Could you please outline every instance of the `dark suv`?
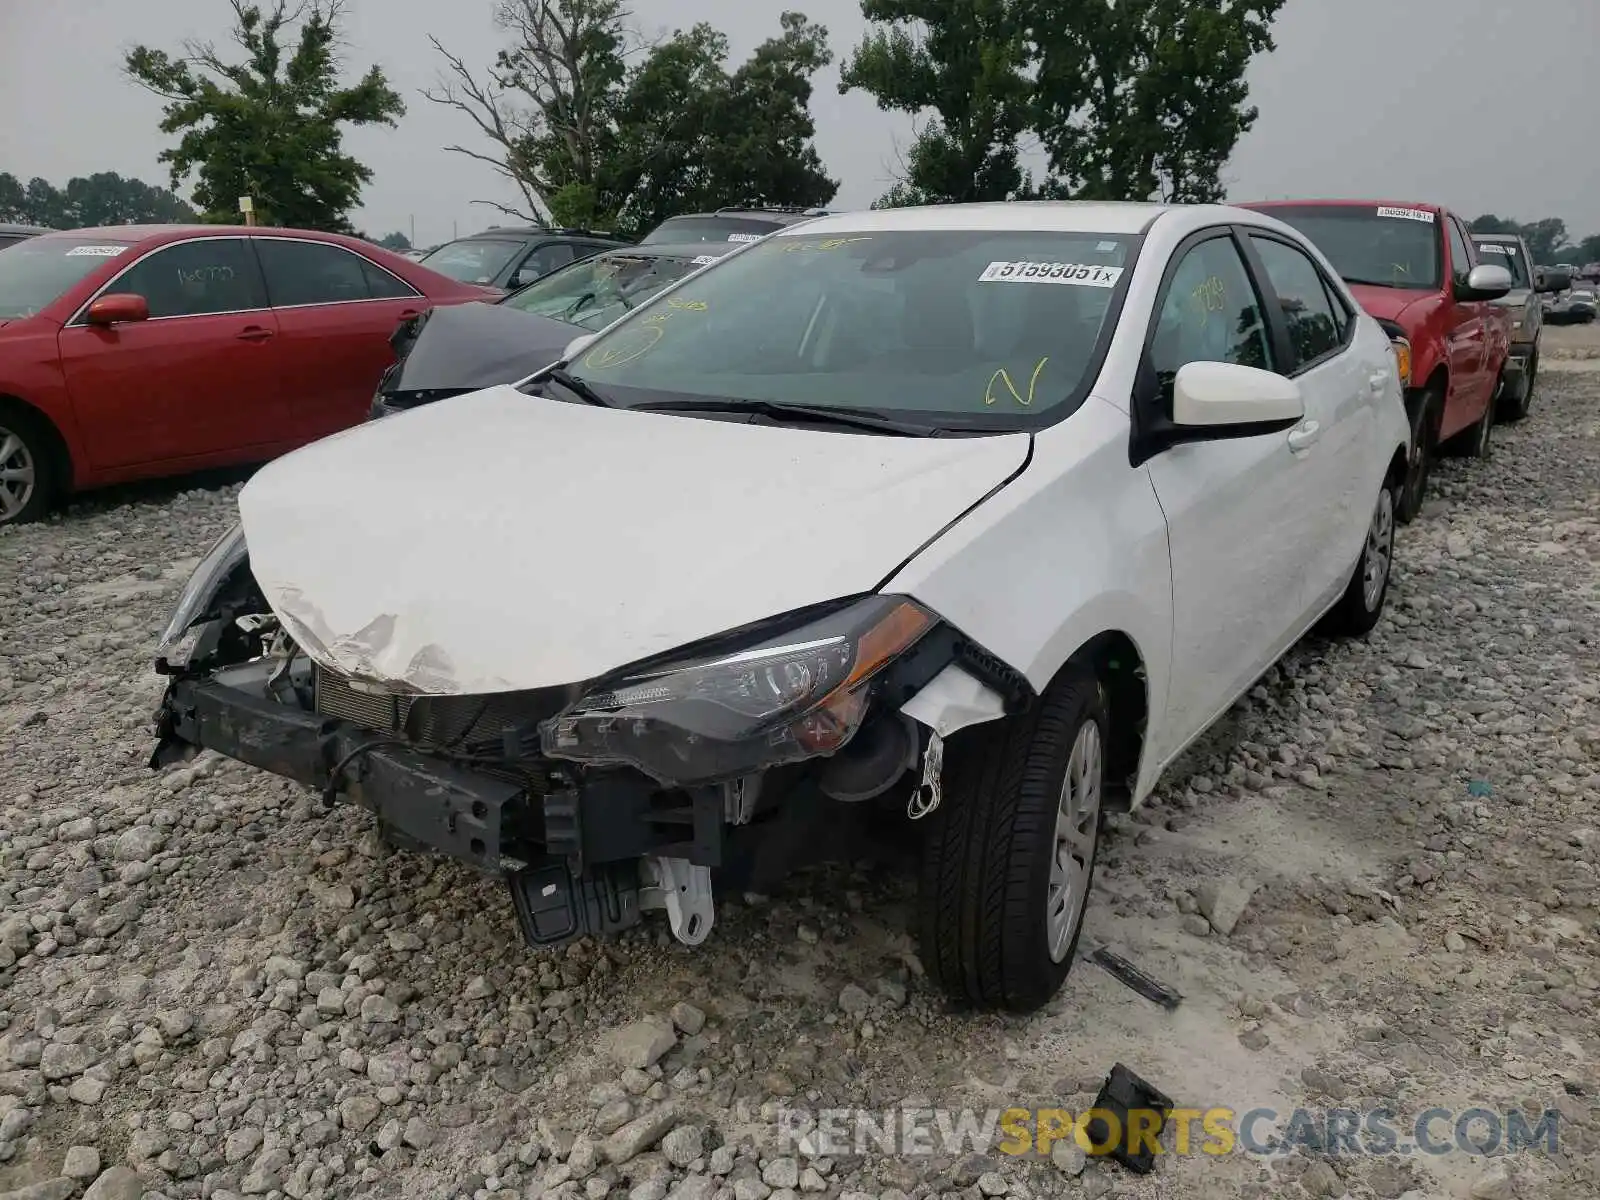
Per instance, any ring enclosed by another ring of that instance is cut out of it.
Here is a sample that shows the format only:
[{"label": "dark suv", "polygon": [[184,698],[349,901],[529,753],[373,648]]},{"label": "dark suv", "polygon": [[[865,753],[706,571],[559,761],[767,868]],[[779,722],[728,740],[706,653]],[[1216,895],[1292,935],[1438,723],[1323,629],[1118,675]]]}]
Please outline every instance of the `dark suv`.
[{"label": "dark suv", "polygon": [[781,228],[827,214],[827,209],[772,206],[724,207],[710,213],[681,214],[664,220],[642,238],[639,244],[714,242],[744,242],[755,241]]},{"label": "dark suv", "polygon": [[558,268],[601,251],[631,244],[614,233],[579,229],[553,229],[527,226],[495,228],[445,243],[419,259],[429,268],[462,282],[497,287],[511,292]]}]

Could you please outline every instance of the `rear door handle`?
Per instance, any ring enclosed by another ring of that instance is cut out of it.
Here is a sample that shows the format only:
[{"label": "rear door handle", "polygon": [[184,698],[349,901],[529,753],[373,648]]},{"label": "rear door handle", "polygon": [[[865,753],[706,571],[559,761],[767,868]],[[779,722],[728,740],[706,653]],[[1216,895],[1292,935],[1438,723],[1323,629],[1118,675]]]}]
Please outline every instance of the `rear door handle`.
[{"label": "rear door handle", "polygon": [[1320,439],[1320,424],[1313,420],[1305,422],[1288,433],[1286,440],[1290,450],[1294,452],[1301,452],[1307,450]]},{"label": "rear door handle", "polygon": [[271,339],[274,335],[274,331],[264,327],[254,325],[246,327],[236,335],[238,340],[260,342]]}]

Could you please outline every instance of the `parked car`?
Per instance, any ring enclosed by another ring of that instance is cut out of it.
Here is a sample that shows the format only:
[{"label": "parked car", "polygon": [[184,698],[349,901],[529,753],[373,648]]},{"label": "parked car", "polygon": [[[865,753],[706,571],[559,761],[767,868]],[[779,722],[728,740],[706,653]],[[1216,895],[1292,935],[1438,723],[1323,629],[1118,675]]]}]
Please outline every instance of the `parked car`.
[{"label": "parked car", "polygon": [[1473,233],[1474,249],[1479,262],[1504,263],[1513,278],[1513,289],[1494,303],[1508,310],[1512,315],[1511,348],[1506,370],[1506,379],[1519,381],[1517,386],[1509,386],[1502,390],[1495,419],[1511,422],[1523,419],[1528,414],[1540,359],[1544,309],[1541,297],[1560,291],[1568,285],[1567,274],[1533,267],[1526,244],[1520,235],[1501,233]]},{"label": "parked car", "polygon": [[1398,519],[1407,523],[1421,513],[1433,460],[1440,449],[1475,457],[1487,456],[1497,403],[1509,403],[1527,381],[1508,367],[1512,337],[1510,312],[1491,303],[1512,291],[1512,277],[1504,265],[1480,263],[1473,255],[1466,223],[1439,205],[1362,200],[1305,200],[1253,202],[1245,206],[1277,217],[1311,238],[1333,263],[1364,309],[1382,322],[1395,342],[1412,428],[1412,457],[1398,508]]},{"label": "parked car", "polygon": [[121,481],[264,460],[364,419],[375,379],[393,356],[387,340],[400,320],[430,305],[457,303],[495,293],[462,284],[354,237],[263,227],[123,226],[42,234],[0,252],[0,525],[38,518],[64,493]]},{"label": "parked car", "polygon": [[681,214],[664,220],[641,239],[639,244],[736,243],[754,242],[773,232],[827,214],[827,209],[794,207],[725,207],[710,213]]},{"label": "parked car", "polygon": [[560,267],[603,250],[630,244],[614,234],[577,229],[550,229],[528,226],[496,228],[448,242],[427,253],[420,261],[432,269],[459,281],[513,291]]},{"label": "parked car", "polygon": [[1572,289],[1566,307],[1569,318],[1576,323],[1589,323],[1595,321],[1597,313],[1596,293],[1593,288],[1585,287]]},{"label": "parked car", "polygon": [[493,302],[456,305],[430,310],[403,323],[392,340],[397,361],[386,369],[372,402],[373,419],[500,383],[512,383],[559,359],[573,338],[602,328],[663,288],[737,247],[729,243],[696,244],[684,247],[652,245],[611,250],[563,267],[513,294]]},{"label": "parked car", "polygon": [[47,227],[42,227],[22,224],[6,223],[0,223],[0,249],[50,231]]},{"label": "parked car", "polygon": [[701,943],[715,922],[713,871],[728,888],[774,878],[807,845],[838,846],[843,822],[870,809],[922,850],[921,961],[949,990],[979,1003],[1029,1011],[1056,992],[1072,962],[1094,869],[1102,811],[1143,803],[1167,765],[1309,628],[1364,634],[1383,611],[1409,430],[1389,339],[1308,241],[1274,218],[1233,207],[993,203],[830,216],[743,248],[660,292],[520,388],[503,385],[340,434],[264,468],[239,493],[240,524],[206,553],[162,636],[157,669],[169,676],[152,766],[209,748],[369,807],[394,837],[507,878],[524,935],[539,946],[636,924],[643,909],[662,908],[681,942]]}]

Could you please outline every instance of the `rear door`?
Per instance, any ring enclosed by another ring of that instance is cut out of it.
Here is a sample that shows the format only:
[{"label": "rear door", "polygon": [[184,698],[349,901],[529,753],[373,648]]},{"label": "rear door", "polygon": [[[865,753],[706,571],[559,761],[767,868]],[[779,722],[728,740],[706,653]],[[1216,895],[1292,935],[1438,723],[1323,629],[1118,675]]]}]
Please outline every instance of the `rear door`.
[{"label": "rear door", "polygon": [[424,309],[427,301],[407,283],[360,254],[330,243],[282,237],[257,237],[253,240],[280,332],[282,377],[289,424],[284,436],[308,442],[364,421],[381,377],[394,358],[389,339],[401,320]]},{"label": "rear door", "polygon": [[1355,347],[1355,314],[1311,257],[1293,243],[1273,233],[1251,229],[1246,236],[1265,292],[1277,303],[1269,305],[1283,373],[1297,382],[1304,398],[1306,416],[1294,454],[1303,458],[1302,502],[1308,505],[1312,542],[1307,546],[1304,602],[1308,610],[1319,606],[1344,587],[1356,562],[1376,495],[1371,462],[1376,455],[1376,404],[1388,383],[1388,373],[1364,362]]},{"label": "rear door", "polygon": [[259,269],[245,238],[204,237],[156,248],[107,283],[98,294],[131,293],[145,297],[151,319],[103,328],[86,325],[81,312],[62,329],[59,340],[63,368],[89,459],[98,470],[198,458],[248,460],[252,448],[280,440],[284,411],[277,320],[268,306]]}]

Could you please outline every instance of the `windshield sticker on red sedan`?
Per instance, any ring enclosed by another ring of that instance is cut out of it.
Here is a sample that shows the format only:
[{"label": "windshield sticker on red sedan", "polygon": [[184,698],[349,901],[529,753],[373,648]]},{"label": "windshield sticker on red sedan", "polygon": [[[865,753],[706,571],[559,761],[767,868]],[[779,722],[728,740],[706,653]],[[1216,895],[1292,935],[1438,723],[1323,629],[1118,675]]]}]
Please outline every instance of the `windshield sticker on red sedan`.
[{"label": "windshield sticker on red sedan", "polygon": [[1040,283],[1109,288],[1115,287],[1124,268],[1097,265],[1054,262],[996,261],[989,264],[980,275],[979,282]]},{"label": "windshield sticker on red sedan", "polygon": [[1382,217],[1406,219],[1432,224],[1435,220],[1435,215],[1431,211],[1409,208],[1379,206],[1377,210],[1377,216]]},{"label": "windshield sticker on red sedan", "polygon": [[66,252],[66,256],[117,257],[129,248],[124,245],[80,245],[72,248]]}]

